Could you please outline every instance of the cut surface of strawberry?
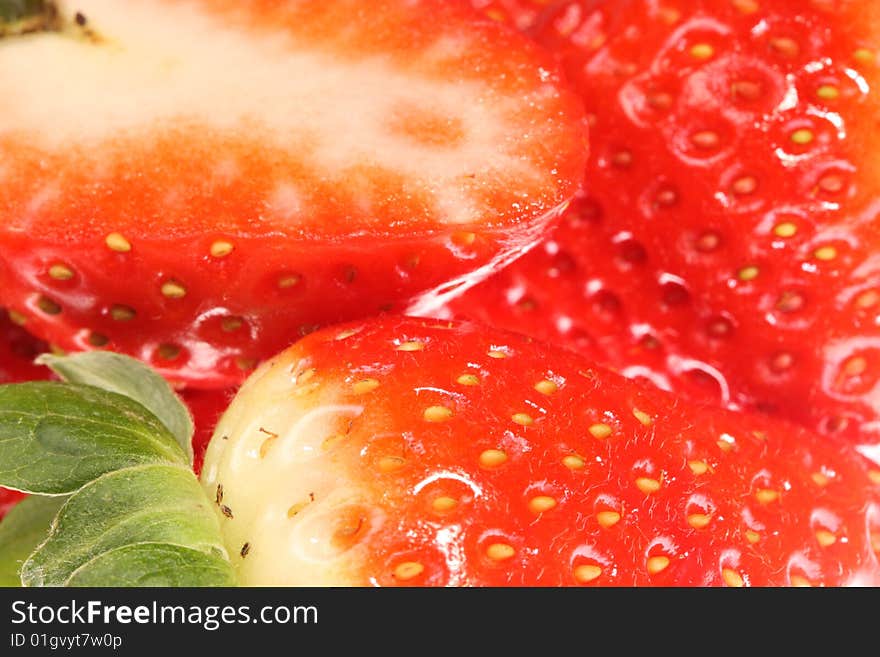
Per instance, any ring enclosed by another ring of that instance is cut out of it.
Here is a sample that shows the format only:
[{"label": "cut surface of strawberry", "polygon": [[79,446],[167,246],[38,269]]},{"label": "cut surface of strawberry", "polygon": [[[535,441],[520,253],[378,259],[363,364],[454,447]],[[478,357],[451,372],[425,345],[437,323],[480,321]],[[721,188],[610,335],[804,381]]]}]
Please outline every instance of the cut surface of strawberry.
[{"label": "cut surface of strawberry", "polygon": [[601,369],[573,353],[554,349],[519,336],[470,324],[392,317],[320,330],[265,363],[245,384],[219,423],[206,458],[201,481],[216,507],[242,585],[620,585],[761,586],[871,584],[880,583],[880,470],[849,447],[764,417],[689,405],[664,392]]},{"label": "cut surface of strawberry", "polygon": [[586,129],[581,101],[564,86],[550,56],[509,27],[482,17],[463,1],[409,0],[257,1],[87,0],[59,4],[60,29],[7,39],[0,53],[3,124],[0,128],[0,302],[29,318],[29,330],[64,349],[110,348],[141,358],[174,379],[219,388],[238,382],[255,362],[320,324],[407,307],[486,274],[533,244],[581,184],[586,154]]},{"label": "cut surface of strawberry", "polygon": [[777,413],[826,434],[840,434],[867,444],[880,442],[880,278],[877,163],[880,72],[880,5],[870,2],[821,0],[776,2],[679,0],[662,1],[558,2],[542,16],[534,33],[538,41],[555,52],[583,96],[594,130],[585,192],[550,239],[499,275],[453,304],[450,314],[513,329],[577,349],[629,375],[642,376],[689,396]]}]

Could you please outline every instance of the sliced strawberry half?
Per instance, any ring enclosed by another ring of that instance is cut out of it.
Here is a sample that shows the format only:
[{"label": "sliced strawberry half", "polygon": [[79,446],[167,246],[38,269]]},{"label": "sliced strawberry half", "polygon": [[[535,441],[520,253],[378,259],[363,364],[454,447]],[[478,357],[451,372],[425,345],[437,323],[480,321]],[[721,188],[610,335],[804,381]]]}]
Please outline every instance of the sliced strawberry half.
[{"label": "sliced strawberry half", "polygon": [[880,584],[880,470],[849,447],[764,417],[690,405],[664,392],[601,369],[573,353],[474,325],[398,318],[337,326],[312,334],[261,367],[244,386],[220,422],[208,450],[201,480],[217,509],[240,581],[247,585],[725,585],[730,586]]},{"label": "sliced strawberry half", "polygon": [[64,349],[111,348],[143,359],[176,380],[220,388],[239,381],[257,361],[320,324],[407,307],[489,273],[533,243],[581,185],[587,139],[581,100],[565,89],[550,57],[510,28],[482,17],[464,2],[440,0],[220,1],[87,0],[59,4],[59,29],[9,39],[0,52],[2,124],[0,128],[0,302],[29,318],[29,330]]},{"label": "sliced strawberry half", "polygon": [[880,6],[876,3],[785,0],[776,2],[680,0],[665,2],[558,2],[540,19],[535,38],[555,52],[584,98],[593,129],[587,188],[550,240],[500,275],[455,303],[449,313],[515,329],[580,350],[627,374],[642,375],[687,395],[778,413],[826,434],[839,433],[857,442],[880,442],[880,239],[878,174],[880,87]]}]

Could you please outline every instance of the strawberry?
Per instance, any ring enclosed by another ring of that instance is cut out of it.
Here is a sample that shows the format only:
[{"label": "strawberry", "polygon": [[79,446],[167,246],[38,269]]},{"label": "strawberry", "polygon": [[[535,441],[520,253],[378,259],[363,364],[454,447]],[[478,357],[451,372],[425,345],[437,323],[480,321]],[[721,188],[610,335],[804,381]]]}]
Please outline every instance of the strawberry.
[{"label": "strawberry", "polygon": [[108,348],[141,358],[177,381],[216,388],[237,384],[257,361],[287,345],[291,336],[328,322],[409,307],[490,272],[534,242],[581,184],[586,154],[586,129],[581,101],[563,85],[550,56],[510,28],[482,17],[462,0],[209,1],[86,0],[62,7],[46,32],[5,39],[0,58],[3,121],[0,127],[0,303],[28,318],[28,330],[66,350]]},{"label": "strawberry", "polygon": [[219,423],[208,450],[201,479],[219,514],[228,548],[242,585],[723,585],[732,586],[880,584],[880,470],[852,448],[776,420],[684,403],[667,393],[604,370],[573,353],[479,325],[410,318],[388,317],[321,330],[264,364],[243,387]]},{"label": "strawberry", "polygon": [[492,280],[451,305],[445,315],[472,318],[572,347],[628,374],[642,375],[692,397],[776,413],[820,431],[870,445],[880,441],[880,229],[877,218],[880,87],[880,3],[845,0],[729,0],[610,1],[559,2],[540,19],[536,39],[555,52],[584,98],[593,130],[586,189],[550,240]]}]

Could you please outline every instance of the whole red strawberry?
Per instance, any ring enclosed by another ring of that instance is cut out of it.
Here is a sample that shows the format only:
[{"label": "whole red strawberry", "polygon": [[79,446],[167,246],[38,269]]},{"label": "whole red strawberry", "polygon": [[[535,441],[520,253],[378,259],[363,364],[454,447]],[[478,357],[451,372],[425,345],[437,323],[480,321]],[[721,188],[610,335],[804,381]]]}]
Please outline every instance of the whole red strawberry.
[{"label": "whole red strawberry", "polygon": [[631,375],[641,375],[691,396],[778,413],[820,431],[870,443],[880,441],[880,185],[876,162],[880,144],[880,4],[853,0],[678,0],[666,2],[609,0],[556,3],[535,28],[538,40],[555,52],[584,99],[593,129],[586,191],[551,238],[520,261],[452,305],[451,312],[568,345]]},{"label": "whole red strawberry", "polygon": [[217,510],[240,582],[246,585],[621,585],[756,586],[880,584],[880,471],[851,448],[768,418],[690,405],[660,391],[596,367],[576,354],[475,325],[392,317],[330,328],[310,335],[262,366],[243,387],[218,425],[207,455],[201,479]]},{"label": "whole red strawberry", "polygon": [[174,379],[207,388],[237,384],[255,363],[321,324],[398,309],[450,290],[470,276],[483,277],[533,243],[580,186],[587,151],[582,102],[565,88],[549,56],[509,27],[482,17],[463,0],[336,0],[320,2],[297,0],[126,0],[86,0],[67,6],[44,33],[5,38],[0,58],[3,121],[0,125],[0,303],[27,317],[29,330],[65,350],[108,348],[138,357]]}]

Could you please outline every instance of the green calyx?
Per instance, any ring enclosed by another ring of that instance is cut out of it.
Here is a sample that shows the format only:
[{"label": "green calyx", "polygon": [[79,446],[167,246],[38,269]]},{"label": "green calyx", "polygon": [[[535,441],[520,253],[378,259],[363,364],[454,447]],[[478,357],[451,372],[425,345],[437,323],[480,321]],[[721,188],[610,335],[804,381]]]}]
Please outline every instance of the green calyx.
[{"label": "green calyx", "polygon": [[94,352],[68,357],[44,356],[39,360],[62,378],[63,382],[34,382],[0,386],[0,485],[32,494],[0,522],[0,585],[53,586],[235,586],[234,573],[224,547],[217,518],[192,469],[191,440],[194,426],[188,411],[163,378],[138,361],[108,352]]}]

